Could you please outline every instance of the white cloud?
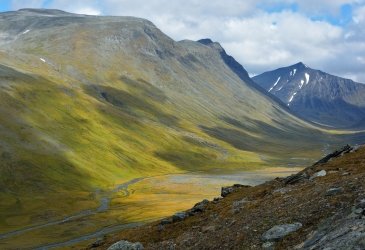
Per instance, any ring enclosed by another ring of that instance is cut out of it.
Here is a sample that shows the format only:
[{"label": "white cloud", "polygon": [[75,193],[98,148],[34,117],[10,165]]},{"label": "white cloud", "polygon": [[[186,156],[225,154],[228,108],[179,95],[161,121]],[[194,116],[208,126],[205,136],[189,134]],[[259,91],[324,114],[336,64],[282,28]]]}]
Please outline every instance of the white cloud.
[{"label": "white cloud", "polygon": [[103,5],[106,13],[139,16],[148,16],[161,14],[161,13],[174,15],[178,18],[200,17],[202,18],[206,16],[234,16],[246,14],[255,9],[257,1],[253,0],[227,0],[223,1],[215,0],[207,2],[208,1],[194,0],[175,1],[167,0],[151,0],[147,1],[143,0],[103,0]]},{"label": "white cloud", "polygon": [[41,8],[44,2],[44,0],[12,0],[11,2],[11,6],[13,10],[17,10],[23,8]]},{"label": "white cloud", "polygon": [[358,8],[354,11],[353,18],[354,22],[357,24],[359,24],[365,22],[365,6],[363,6]]},{"label": "white cloud", "polygon": [[53,0],[45,7],[50,8],[52,8],[59,9],[70,12],[80,14],[95,15],[99,15],[102,13],[100,9],[100,7],[97,0],[86,0],[82,1],[68,0]]},{"label": "white cloud", "polygon": [[224,47],[240,61],[253,73],[259,73],[268,69],[288,65],[299,61],[303,61],[310,65],[320,60],[325,60],[333,57],[336,43],[340,41],[342,36],[342,29],[324,22],[313,21],[299,14],[290,12],[284,12],[272,14],[261,13],[251,18],[236,20],[228,22],[225,28],[227,33],[233,35],[228,39],[222,38]]},{"label": "white cloud", "polygon": [[323,15],[321,14],[330,15],[335,15],[335,16],[339,14],[342,6],[346,5],[353,6],[365,4],[365,0],[320,0],[322,1],[314,0],[279,0],[281,1],[273,0],[262,0],[259,2],[262,2],[269,6],[273,6],[284,3],[289,4],[296,4],[298,7],[300,12],[312,16]]},{"label": "white cloud", "polygon": [[83,8],[76,9],[72,12],[80,14],[93,15],[100,15],[101,13],[101,11],[93,8],[85,7],[81,7]]}]

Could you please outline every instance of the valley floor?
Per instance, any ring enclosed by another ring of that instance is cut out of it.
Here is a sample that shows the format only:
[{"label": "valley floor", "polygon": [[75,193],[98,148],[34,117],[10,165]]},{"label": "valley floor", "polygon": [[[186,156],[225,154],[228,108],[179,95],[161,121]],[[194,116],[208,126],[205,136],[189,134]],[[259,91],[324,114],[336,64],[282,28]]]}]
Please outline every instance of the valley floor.
[{"label": "valley floor", "polygon": [[[102,239],[89,246],[90,249],[106,249],[114,243],[121,240],[142,243],[145,249],[290,249],[365,249],[365,147],[349,149],[335,157],[324,158],[323,163],[316,164],[286,178],[277,178],[254,187],[236,186],[225,198],[215,199],[209,202],[203,202],[184,213],[184,216],[178,215],[133,229],[126,230]],[[285,232],[291,227],[291,232]]]},{"label": "valley floor", "polygon": [[299,168],[270,168],[253,171],[231,172],[217,170],[210,173],[193,173],[166,175],[144,178],[138,178],[119,185],[109,193],[99,194],[99,203],[97,207],[83,210],[65,217],[51,220],[40,224],[6,232],[0,234],[0,248],[10,249],[27,248],[38,248],[45,249],[74,246],[78,244],[85,245],[85,242],[94,241],[99,237],[128,228],[135,227],[143,223],[160,219],[173,213],[187,209],[197,202],[205,198],[213,199],[219,194],[221,186],[237,183],[243,183],[247,185],[258,185],[277,176],[285,176],[299,170]]}]

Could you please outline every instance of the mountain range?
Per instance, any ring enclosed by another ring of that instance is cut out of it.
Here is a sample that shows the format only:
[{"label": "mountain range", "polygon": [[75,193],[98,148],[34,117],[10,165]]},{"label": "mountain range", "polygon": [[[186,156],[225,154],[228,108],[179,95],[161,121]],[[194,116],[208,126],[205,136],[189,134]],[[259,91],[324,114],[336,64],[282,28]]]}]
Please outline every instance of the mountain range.
[{"label": "mountain range", "polygon": [[[324,152],[340,145],[345,141],[356,143],[365,140],[365,134],[324,128],[297,117],[291,110],[297,101],[293,98],[289,107],[273,95],[275,91],[265,92],[266,85],[258,86],[250,79],[245,69],[218,44],[206,39],[197,42],[188,40],[174,41],[148,20],[130,17],[87,16],[46,9],[23,9],[0,14],[0,201],[0,241],[2,234],[71,214],[97,207],[99,193],[114,189],[116,185],[138,178],[169,174],[222,169],[226,171],[238,171],[273,166],[303,165],[321,156]],[[309,86],[315,78],[313,74],[303,85]],[[360,93],[357,101],[361,105]],[[270,80],[267,86],[275,84]]]},{"label": "mountain range", "polygon": [[365,111],[365,84],[358,83],[351,80],[331,75],[322,71],[313,69],[300,62],[291,66],[269,71],[253,77],[254,81],[269,92],[277,97],[289,107],[293,112],[302,117],[313,122],[324,125],[340,128],[347,128],[364,127]]}]

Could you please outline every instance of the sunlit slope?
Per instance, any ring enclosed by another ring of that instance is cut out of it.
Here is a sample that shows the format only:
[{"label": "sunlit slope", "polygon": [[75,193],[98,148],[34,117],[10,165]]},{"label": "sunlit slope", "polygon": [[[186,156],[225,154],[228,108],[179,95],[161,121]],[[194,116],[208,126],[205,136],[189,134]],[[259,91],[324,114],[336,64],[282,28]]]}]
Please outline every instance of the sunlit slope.
[{"label": "sunlit slope", "polygon": [[[34,223],[48,218],[97,205],[94,191],[110,188],[119,183],[138,177],[190,171],[213,170],[218,168],[237,169],[254,168],[270,165],[285,165],[296,162],[298,158],[305,162],[318,157],[322,148],[328,144],[342,144],[344,140],[337,136],[331,136],[291,115],[277,103],[242,81],[224,62],[217,51],[200,43],[188,41],[176,42],[165,35],[150,22],[135,18],[79,16],[55,11],[24,10],[0,15],[0,175],[1,201],[1,226],[7,229]],[[362,136],[352,136],[352,140],[361,140]],[[50,211],[41,210],[47,205]]]}]

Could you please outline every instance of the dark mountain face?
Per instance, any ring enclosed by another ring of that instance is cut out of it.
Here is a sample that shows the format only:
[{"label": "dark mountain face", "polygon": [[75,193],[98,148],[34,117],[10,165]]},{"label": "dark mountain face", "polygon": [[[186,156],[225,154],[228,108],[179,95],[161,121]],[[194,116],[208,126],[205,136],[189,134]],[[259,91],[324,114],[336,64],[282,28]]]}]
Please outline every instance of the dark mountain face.
[{"label": "dark mountain face", "polygon": [[362,121],[365,119],[365,85],[351,80],[331,75],[321,71],[310,68],[301,62],[297,64],[267,72],[254,77],[253,80],[270,93],[276,96],[288,106],[292,111],[305,118],[314,122],[336,127],[363,127]]},{"label": "dark mountain face", "polygon": [[246,71],[242,65],[235,60],[232,56],[228,55],[221,45],[219,43],[215,42],[214,42],[210,39],[202,39],[198,41],[198,42],[213,48],[218,51],[222,59],[231,70],[241,78],[241,80],[246,81],[251,81],[247,71]]},{"label": "dark mountain face", "polygon": [[207,38],[199,40],[198,41],[198,42],[207,46],[213,49],[218,52],[222,60],[230,70],[240,78],[246,84],[260,92],[262,94],[276,101],[281,107],[288,111],[289,111],[283,102],[278,98],[274,95],[268,92],[262,87],[258,85],[250,78],[248,73],[244,67],[233,57],[231,55],[227,54],[223,47],[217,42],[213,42],[211,39]]}]

